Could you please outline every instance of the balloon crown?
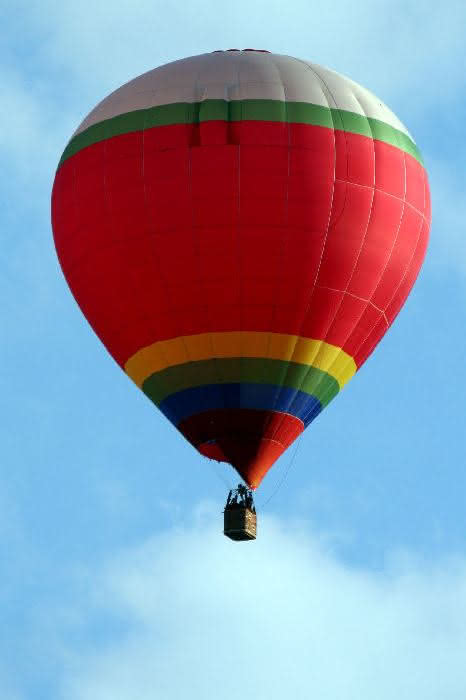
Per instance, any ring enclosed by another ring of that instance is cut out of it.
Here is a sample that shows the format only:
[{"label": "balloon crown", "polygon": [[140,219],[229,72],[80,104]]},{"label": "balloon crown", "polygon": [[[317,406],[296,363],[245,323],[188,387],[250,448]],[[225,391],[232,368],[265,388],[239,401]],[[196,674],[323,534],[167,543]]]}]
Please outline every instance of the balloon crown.
[{"label": "balloon crown", "polygon": [[231,48],[230,49],[224,50],[216,50],[211,53],[226,52],[242,52],[240,51],[254,52],[271,53],[270,51],[262,49],[244,48],[246,49]]}]

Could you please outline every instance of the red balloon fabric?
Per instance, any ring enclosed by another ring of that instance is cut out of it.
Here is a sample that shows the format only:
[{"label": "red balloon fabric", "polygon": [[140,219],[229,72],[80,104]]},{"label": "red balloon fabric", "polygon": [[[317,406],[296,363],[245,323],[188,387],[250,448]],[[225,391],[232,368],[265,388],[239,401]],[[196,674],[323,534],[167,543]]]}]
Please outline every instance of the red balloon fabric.
[{"label": "red balloon fabric", "polygon": [[111,94],[88,115],[67,145],[57,170],[52,197],[52,220],[57,251],[66,279],[85,316],[112,356],[187,439],[205,456],[231,463],[251,487],[256,488],[273,463],[364,363],[397,315],[414,284],[425,254],[430,224],[429,186],[421,155],[409,132],[390,110],[365,88],[328,69],[295,58],[247,49],[215,52],[177,61],[148,72]]}]

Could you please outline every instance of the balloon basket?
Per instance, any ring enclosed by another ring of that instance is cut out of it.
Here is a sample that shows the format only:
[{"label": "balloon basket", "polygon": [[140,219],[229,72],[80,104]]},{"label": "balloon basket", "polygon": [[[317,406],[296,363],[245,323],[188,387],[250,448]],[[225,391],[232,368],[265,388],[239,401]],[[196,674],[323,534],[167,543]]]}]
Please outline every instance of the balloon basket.
[{"label": "balloon basket", "polygon": [[246,541],[256,539],[257,525],[257,515],[247,508],[239,508],[236,510],[225,510],[224,515],[224,535],[235,541]]},{"label": "balloon basket", "polygon": [[224,511],[224,535],[235,541],[246,541],[256,539],[257,529],[257,517],[254,505],[251,491],[240,484],[237,489],[230,491]]}]

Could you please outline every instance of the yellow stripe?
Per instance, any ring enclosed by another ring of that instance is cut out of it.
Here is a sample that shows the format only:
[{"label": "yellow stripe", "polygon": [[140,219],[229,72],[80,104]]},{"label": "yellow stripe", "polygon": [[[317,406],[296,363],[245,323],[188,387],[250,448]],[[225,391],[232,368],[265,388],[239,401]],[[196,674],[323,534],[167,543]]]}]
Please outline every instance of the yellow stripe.
[{"label": "yellow stripe", "polygon": [[353,358],[339,347],[321,341],[293,335],[261,332],[223,332],[221,333],[206,333],[159,341],[136,352],[125,364],[125,371],[137,385],[141,386],[145,380],[154,373],[179,364],[216,358],[250,357],[255,358],[266,358],[294,362],[315,367],[326,372],[337,380],[341,389],[356,372],[356,365]]}]

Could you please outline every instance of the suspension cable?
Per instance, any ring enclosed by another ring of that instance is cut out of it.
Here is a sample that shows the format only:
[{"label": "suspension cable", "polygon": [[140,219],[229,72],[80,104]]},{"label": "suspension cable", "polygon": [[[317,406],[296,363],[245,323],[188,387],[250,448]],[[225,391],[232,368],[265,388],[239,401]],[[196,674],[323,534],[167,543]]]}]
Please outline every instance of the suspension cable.
[{"label": "suspension cable", "polygon": [[[224,470],[224,467],[221,466],[220,463],[213,459],[207,458],[207,460],[211,469],[217,478],[221,480],[224,485],[228,490],[232,490],[234,487],[232,483],[231,478],[228,478]],[[221,469],[221,474],[218,470],[219,466]]]},{"label": "suspension cable", "polygon": [[270,502],[278,492],[287,478],[295,461],[300,446],[303,433],[301,433],[296,443],[294,451],[290,459],[288,466],[283,474],[282,478],[278,483],[275,489],[266,501],[260,505],[260,509],[264,509]]}]

